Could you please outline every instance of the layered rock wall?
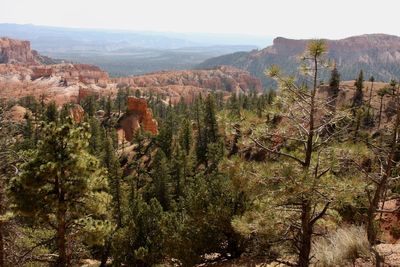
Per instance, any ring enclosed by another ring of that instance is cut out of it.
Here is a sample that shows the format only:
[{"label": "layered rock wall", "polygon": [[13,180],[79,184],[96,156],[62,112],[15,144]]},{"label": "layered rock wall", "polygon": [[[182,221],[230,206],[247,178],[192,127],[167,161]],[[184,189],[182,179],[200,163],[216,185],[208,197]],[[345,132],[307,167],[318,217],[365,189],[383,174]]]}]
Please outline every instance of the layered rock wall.
[{"label": "layered rock wall", "polygon": [[0,63],[5,63],[32,64],[36,65],[41,63],[40,62],[35,53],[33,53],[30,47],[30,41],[23,41],[2,37],[4,38],[0,38]]}]

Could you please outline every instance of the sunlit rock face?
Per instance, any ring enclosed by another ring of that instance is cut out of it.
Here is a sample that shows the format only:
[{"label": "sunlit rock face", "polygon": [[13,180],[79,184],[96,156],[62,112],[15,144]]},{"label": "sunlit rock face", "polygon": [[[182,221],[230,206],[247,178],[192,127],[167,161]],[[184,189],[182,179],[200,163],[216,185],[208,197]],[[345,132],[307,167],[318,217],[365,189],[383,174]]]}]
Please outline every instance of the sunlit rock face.
[{"label": "sunlit rock face", "polygon": [[3,37],[4,38],[0,38],[0,63],[4,63],[35,64],[40,64],[40,60],[39,60],[37,52],[31,50],[29,41],[24,41],[7,38]]},{"label": "sunlit rock face", "polygon": [[147,104],[147,100],[143,98],[129,97],[127,104],[127,110],[125,114],[120,118],[119,123],[125,139],[131,141],[133,137],[135,132],[141,129],[145,132],[149,132],[153,134],[158,134],[158,128],[157,121],[154,119],[151,111]]}]

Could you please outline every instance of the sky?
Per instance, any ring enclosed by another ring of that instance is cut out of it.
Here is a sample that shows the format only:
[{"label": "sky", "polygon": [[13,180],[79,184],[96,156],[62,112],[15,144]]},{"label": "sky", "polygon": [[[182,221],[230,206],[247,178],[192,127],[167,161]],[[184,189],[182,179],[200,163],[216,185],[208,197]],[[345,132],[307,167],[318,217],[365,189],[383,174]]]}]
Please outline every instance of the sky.
[{"label": "sky", "polygon": [[381,0],[377,1],[367,0],[252,0],[103,0],[0,0],[2,11],[0,15],[0,23],[11,23],[28,24],[82,28],[96,28],[167,32],[247,34],[251,35],[275,37],[280,36],[291,38],[329,38],[334,39],[368,33],[382,33],[400,35],[399,18],[400,0]]}]

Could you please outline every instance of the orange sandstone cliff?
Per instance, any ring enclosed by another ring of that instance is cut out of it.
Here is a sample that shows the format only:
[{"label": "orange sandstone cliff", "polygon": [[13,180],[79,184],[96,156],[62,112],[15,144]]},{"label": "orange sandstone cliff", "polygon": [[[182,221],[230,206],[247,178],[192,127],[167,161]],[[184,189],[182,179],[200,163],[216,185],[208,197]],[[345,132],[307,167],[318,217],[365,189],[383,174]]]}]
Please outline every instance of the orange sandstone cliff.
[{"label": "orange sandstone cliff", "polygon": [[118,122],[120,126],[119,135],[123,134],[126,140],[131,141],[133,137],[135,132],[140,129],[146,132],[149,132],[153,134],[158,134],[158,128],[157,121],[153,117],[151,110],[148,107],[146,99],[133,97],[128,97],[127,110],[125,114],[120,118]]}]

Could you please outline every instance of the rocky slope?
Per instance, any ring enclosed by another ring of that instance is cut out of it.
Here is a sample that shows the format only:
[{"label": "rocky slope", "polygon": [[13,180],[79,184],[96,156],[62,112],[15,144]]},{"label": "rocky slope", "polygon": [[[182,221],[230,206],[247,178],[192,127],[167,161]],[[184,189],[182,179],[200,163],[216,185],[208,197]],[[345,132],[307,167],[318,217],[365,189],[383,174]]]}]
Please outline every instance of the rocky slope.
[{"label": "rocky slope", "polygon": [[182,97],[189,101],[196,95],[200,93],[204,93],[217,90],[228,92],[239,92],[244,93],[253,91],[261,92],[263,88],[260,80],[254,77],[247,72],[233,67],[222,66],[211,69],[202,70],[169,71],[163,72],[159,72],[145,75],[112,79],[121,86],[129,86],[134,89],[138,89],[142,91],[150,91],[156,93],[161,93],[169,96],[173,103],[177,101]]},{"label": "rocky slope", "polygon": [[60,105],[71,101],[78,102],[78,96],[81,91],[90,92],[107,95],[116,93],[116,88],[115,84],[109,83],[108,75],[95,66],[75,64],[35,65],[0,64],[0,99],[7,100],[12,100],[31,95],[37,98],[44,98],[45,101],[55,101]]},{"label": "rocky slope", "polygon": [[[366,76],[373,75],[377,81],[387,81],[396,77],[400,76],[400,37],[382,34],[371,34],[351,37],[339,40],[326,40],[329,49],[328,58],[333,59],[342,75],[342,80],[350,80],[356,77],[360,69],[363,69]],[[264,70],[272,64],[276,64],[280,66],[287,72],[293,74],[298,73],[299,59],[306,47],[308,40],[296,40],[279,37],[273,40],[273,45],[261,50],[254,50],[250,52],[242,52],[230,54],[210,59],[197,66],[200,68],[211,67],[222,65],[230,65],[247,71],[263,80],[264,85],[271,86],[272,81],[264,76]]]}]

